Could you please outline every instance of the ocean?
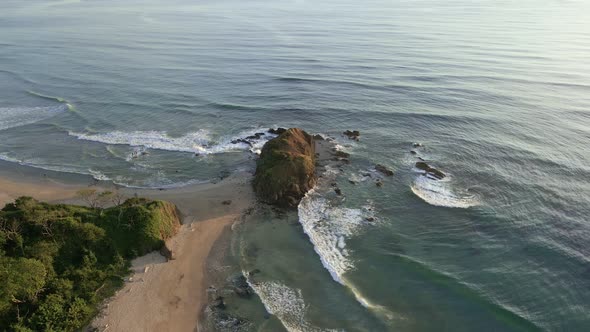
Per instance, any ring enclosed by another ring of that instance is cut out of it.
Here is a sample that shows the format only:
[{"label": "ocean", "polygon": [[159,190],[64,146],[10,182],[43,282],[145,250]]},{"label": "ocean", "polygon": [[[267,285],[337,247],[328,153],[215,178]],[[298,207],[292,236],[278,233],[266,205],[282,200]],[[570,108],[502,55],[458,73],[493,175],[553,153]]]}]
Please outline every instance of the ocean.
[{"label": "ocean", "polygon": [[[257,153],[269,136],[251,146],[234,140],[274,127],[296,127],[334,138],[340,149],[350,154],[350,163],[337,171],[330,169],[294,212],[281,213],[260,207],[233,235],[236,270],[259,270],[251,284],[258,296],[228,303],[228,310],[250,321],[253,331],[590,331],[590,10],[590,1],[400,0],[339,1],[161,0],[94,1],[4,0],[0,6],[0,167],[30,168],[75,175],[82,174],[124,186],[142,188],[170,188],[214,180],[239,171],[253,170]],[[420,158],[447,174],[443,181],[425,177],[413,166]],[[394,177],[382,177],[382,188],[375,185],[377,163],[394,170]],[[358,143],[341,135],[348,129],[362,132]],[[342,197],[332,191],[332,181],[342,189]]]}]

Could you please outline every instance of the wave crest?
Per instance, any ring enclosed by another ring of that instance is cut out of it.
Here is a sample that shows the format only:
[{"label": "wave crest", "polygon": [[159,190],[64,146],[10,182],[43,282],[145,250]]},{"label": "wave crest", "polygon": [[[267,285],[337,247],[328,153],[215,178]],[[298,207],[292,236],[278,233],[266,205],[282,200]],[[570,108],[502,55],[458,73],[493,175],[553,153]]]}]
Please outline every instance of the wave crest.
[{"label": "wave crest", "polygon": [[479,204],[475,196],[460,192],[453,188],[451,184],[451,180],[448,177],[442,180],[434,179],[424,175],[419,175],[411,186],[411,189],[413,193],[429,204],[437,206],[456,208],[468,208]]}]

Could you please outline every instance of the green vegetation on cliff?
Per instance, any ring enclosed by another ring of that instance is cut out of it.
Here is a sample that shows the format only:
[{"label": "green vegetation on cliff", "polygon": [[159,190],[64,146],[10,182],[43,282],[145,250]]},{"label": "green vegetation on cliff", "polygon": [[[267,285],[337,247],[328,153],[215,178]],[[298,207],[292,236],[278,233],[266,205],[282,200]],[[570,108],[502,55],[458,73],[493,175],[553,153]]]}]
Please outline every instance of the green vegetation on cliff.
[{"label": "green vegetation on cliff", "polygon": [[124,275],[128,274],[129,260],[137,256],[162,247],[165,239],[175,234],[180,224],[176,208],[172,203],[134,198],[114,207],[106,208],[41,203],[29,197],[22,197],[5,206],[0,213],[0,331],[71,331],[81,328],[94,315],[101,300],[113,294],[114,290],[122,284]]},{"label": "green vegetation on cliff", "polygon": [[286,207],[295,207],[306,193],[314,186],[316,181],[315,172],[315,147],[313,137],[299,128],[291,128],[266,143],[262,149],[253,183],[257,195],[265,202]]}]

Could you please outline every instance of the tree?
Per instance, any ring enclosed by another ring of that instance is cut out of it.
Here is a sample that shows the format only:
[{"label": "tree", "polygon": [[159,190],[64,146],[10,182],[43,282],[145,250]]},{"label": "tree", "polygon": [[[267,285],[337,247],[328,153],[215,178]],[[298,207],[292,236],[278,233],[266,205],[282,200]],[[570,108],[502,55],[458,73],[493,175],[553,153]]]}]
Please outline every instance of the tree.
[{"label": "tree", "polygon": [[17,259],[8,257],[0,258],[0,278],[3,282],[0,285],[0,313],[12,304],[18,304],[26,302],[34,302],[45,284],[46,271],[44,265],[36,259],[22,258]]},{"label": "tree", "polygon": [[89,206],[92,208],[96,208],[97,202],[97,190],[95,189],[88,188],[86,189],[82,189],[78,191],[77,191],[76,195],[84,202]]},{"label": "tree", "polygon": [[113,192],[109,191],[104,191],[97,194],[97,200],[96,198],[97,204],[97,206],[101,208],[105,208],[108,204],[108,203],[112,201],[114,194]]}]

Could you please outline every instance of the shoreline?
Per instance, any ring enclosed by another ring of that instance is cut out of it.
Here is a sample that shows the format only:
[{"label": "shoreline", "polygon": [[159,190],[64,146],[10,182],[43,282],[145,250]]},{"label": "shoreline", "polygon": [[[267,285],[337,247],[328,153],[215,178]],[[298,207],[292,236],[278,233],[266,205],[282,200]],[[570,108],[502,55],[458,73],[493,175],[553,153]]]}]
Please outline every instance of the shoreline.
[{"label": "shoreline", "polygon": [[[176,235],[166,241],[166,246],[173,252],[173,259],[168,261],[157,251],[134,259],[131,263],[131,274],[126,277],[123,287],[99,305],[98,312],[85,330],[110,331],[142,331],[151,330],[198,331],[202,318],[201,314],[207,303],[207,266],[214,255],[212,250],[220,239],[231,235],[231,226],[254,201],[254,195],[250,186],[251,173],[244,172],[235,174],[218,182],[191,185],[179,188],[155,189],[118,188],[120,193],[127,198],[137,196],[168,201],[176,205],[182,216],[182,226]],[[108,182],[98,182],[88,177],[65,177],[61,174],[54,176],[50,173],[25,174],[3,170],[0,174],[0,204],[4,205],[21,196],[30,196],[41,201],[52,203],[83,204],[76,194],[79,189],[92,188],[99,190],[112,190],[118,187]]]},{"label": "shoreline", "polygon": [[207,303],[205,263],[215,242],[239,215],[229,215],[184,225],[177,235],[166,242],[175,254],[175,259],[168,261],[158,252],[153,252],[132,261],[132,274],[126,281],[122,289],[104,303],[101,311],[92,322],[91,326],[101,331],[198,331],[201,318],[200,312]]}]

